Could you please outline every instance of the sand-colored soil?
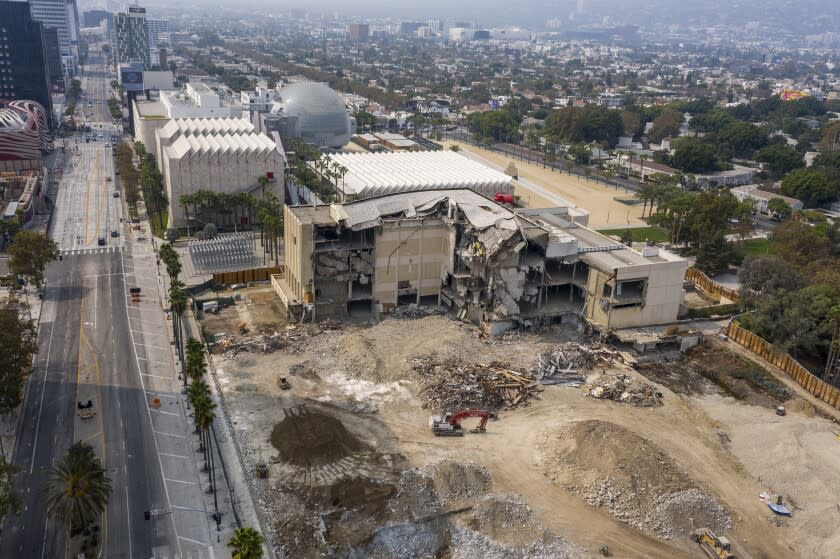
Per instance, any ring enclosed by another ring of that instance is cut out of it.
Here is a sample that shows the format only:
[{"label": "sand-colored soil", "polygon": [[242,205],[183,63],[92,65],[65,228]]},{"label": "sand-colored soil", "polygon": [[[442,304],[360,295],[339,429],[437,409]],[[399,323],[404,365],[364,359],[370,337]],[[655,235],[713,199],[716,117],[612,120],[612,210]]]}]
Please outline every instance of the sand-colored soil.
[{"label": "sand-colored soil", "polygon": [[618,228],[624,225],[640,225],[645,223],[641,218],[643,207],[640,203],[633,205],[620,202],[615,199],[632,199],[634,193],[607,187],[602,184],[562,172],[554,171],[492,151],[480,149],[470,145],[451,141],[442,142],[447,148],[451,145],[457,143],[464,154],[473,158],[479,158],[495,169],[503,171],[511,161],[516,165],[521,180],[516,182],[516,193],[526,207],[556,207],[557,202],[549,198],[546,193],[552,194],[590,212],[590,226],[594,228]]}]

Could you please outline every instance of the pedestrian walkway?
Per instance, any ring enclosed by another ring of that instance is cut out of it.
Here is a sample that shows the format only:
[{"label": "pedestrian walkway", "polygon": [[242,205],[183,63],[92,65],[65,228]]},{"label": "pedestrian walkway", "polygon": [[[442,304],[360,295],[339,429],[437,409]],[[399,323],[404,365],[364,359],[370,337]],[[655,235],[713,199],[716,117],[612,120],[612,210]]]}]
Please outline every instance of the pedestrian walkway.
[{"label": "pedestrian walkway", "polygon": [[73,249],[61,251],[62,256],[95,254],[116,253],[121,253],[125,251],[125,246],[112,245],[107,247],[97,248]]}]

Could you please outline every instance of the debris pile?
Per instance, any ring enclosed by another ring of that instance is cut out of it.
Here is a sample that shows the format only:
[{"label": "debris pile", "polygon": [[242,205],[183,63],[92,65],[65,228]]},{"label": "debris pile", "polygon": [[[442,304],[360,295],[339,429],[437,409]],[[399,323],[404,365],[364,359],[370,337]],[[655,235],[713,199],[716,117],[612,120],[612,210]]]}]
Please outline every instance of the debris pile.
[{"label": "debris pile", "polygon": [[639,381],[629,375],[623,374],[612,375],[606,374],[600,376],[588,384],[586,392],[588,396],[598,399],[607,399],[619,402],[629,403],[642,407],[654,407],[663,405],[663,396],[655,385]]},{"label": "debris pile", "polygon": [[492,485],[492,476],[484,466],[471,462],[462,463],[450,460],[446,460],[426,467],[426,471],[432,476],[439,495],[444,501],[463,501],[474,498],[489,491]]},{"label": "debris pile", "polygon": [[306,340],[322,333],[340,329],[340,323],[332,320],[326,320],[316,323],[294,324],[287,325],[283,330],[267,335],[248,336],[222,335],[217,335],[218,340],[212,348],[213,353],[223,353],[235,356],[241,352],[261,352],[266,353],[281,350],[291,353],[297,353],[301,351]]},{"label": "debris pile", "polygon": [[727,510],[717,502],[714,498],[698,489],[689,489],[659,496],[657,501],[656,510],[656,517],[658,522],[657,533],[665,539],[670,539],[690,536],[695,529],[707,527],[717,534],[732,527],[732,520]]},{"label": "debris pile", "polygon": [[600,344],[584,344],[570,341],[560,344],[553,349],[542,353],[536,366],[532,371],[533,376],[543,384],[560,384],[568,386],[582,386],[585,381],[584,373],[591,370],[599,363],[607,365],[628,365],[632,358],[628,355]]},{"label": "debris pile", "polygon": [[505,407],[512,407],[526,403],[540,391],[539,382],[529,375],[512,370],[505,364],[498,362],[492,362],[486,365],[466,362],[456,358],[439,359],[436,355],[415,358],[412,362],[413,369],[421,378],[420,396],[425,409],[450,410],[466,407],[478,407],[494,409]]},{"label": "debris pile", "polygon": [[417,319],[424,318],[429,316],[442,315],[446,312],[443,308],[437,307],[418,305],[415,302],[410,304],[395,307],[389,314],[389,316],[396,319]]},{"label": "debris pile", "polygon": [[545,433],[537,441],[538,457],[547,477],[591,506],[606,509],[617,519],[646,533],[668,539],[688,537],[694,528],[708,526],[715,530],[721,531],[730,525],[729,515],[712,497],[700,491],[682,468],[655,444],[622,426],[597,420],[584,420],[567,425],[558,430]]}]

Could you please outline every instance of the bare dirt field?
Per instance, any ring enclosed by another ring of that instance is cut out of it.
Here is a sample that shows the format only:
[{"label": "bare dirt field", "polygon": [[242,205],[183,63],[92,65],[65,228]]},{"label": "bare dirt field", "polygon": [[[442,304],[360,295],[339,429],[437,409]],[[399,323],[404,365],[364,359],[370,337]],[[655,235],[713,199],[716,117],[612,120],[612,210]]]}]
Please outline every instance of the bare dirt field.
[{"label": "bare dirt field", "polygon": [[[444,145],[458,144],[460,150],[468,153],[473,157],[482,159],[495,168],[503,171],[511,161],[515,164],[521,178],[590,212],[589,225],[594,228],[619,228],[623,225],[640,225],[647,223],[640,218],[644,207],[640,204],[625,204],[616,199],[633,199],[633,193],[619,190],[563,172],[555,171],[524,161],[516,160],[501,153],[480,149],[465,143],[446,141]],[[519,184],[516,192],[523,204],[528,207],[552,207],[556,205],[538,192],[527,188],[526,184]]]},{"label": "bare dirt field", "polygon": [[[205,333],[236,332],[243,321],[250,333],[230,341],[212,357],[231,419],[278,557],[594,558],[605,543],[614,557],[706,557],[688,537],[693,529],[707,526],[731,539],[737,558],[834,557],[840,541],[836,528],[840,515],[840,443],[833,434],[839,429],[798,398],[786,402],[790,413],[780,418],[772,409],[783,400],[742,358],[716,346],[701,348],[679,362],[646,364],[640,373],[620,364],[597,361],[585,372],[584,386],[528,384],[530,401],[499,409],[483,434],[467,432],[461,437],[435,437],[429,428],[429,403],[419,363],[458,363],[468,375],[480,375],[478,364],[516,376],[544,365],[542,354],[569,340],[585,343],[587,338],[570,327],[487,339],[474,328],[441,315],[409,320],[388,319],[374,326],[333,324],[288,325],[266,297],[266,288],[240,290],[244,300],[205,321]],[[657,406],[588,397],[586,391],[604,375],[626,374],[642,387],[654,382]],[[772,499],[779,493],[795,511],[791,518],[775,517],[760,496]],[[470,398],[481,400],[484,380],[476,377]],[[260,462],[268,466],[268,477],[260,480],[255,473]],[[285,376],[292,387],[283,391],[276,380]],[[468,419],[464,430],[474,427],[477,420]],[[463,385],[449,388],[462,395]]]}]

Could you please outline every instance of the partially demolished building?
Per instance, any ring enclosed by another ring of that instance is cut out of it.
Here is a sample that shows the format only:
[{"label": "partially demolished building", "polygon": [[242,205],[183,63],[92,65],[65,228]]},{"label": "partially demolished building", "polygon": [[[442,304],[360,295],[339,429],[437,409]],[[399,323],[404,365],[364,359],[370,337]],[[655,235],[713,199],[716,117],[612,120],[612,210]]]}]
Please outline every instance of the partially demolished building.
[{"label": "partially demolished building", "polygon": [[682,285],[687,264],[684,259],[650,246],[640,253],[586,227],[587,214],[573,207],[514,211],[467,189],[405,192],[343,204],[285,207],[285,276],[274,280],[275,288],[290,314],[300,320],[342,316],[379,315],[405,303],[440,304],[452,308],[460,318],[480,324],[493,335],[519,325],[584,320],[600,330],[665,323],[675,320],[683,295]]}]

